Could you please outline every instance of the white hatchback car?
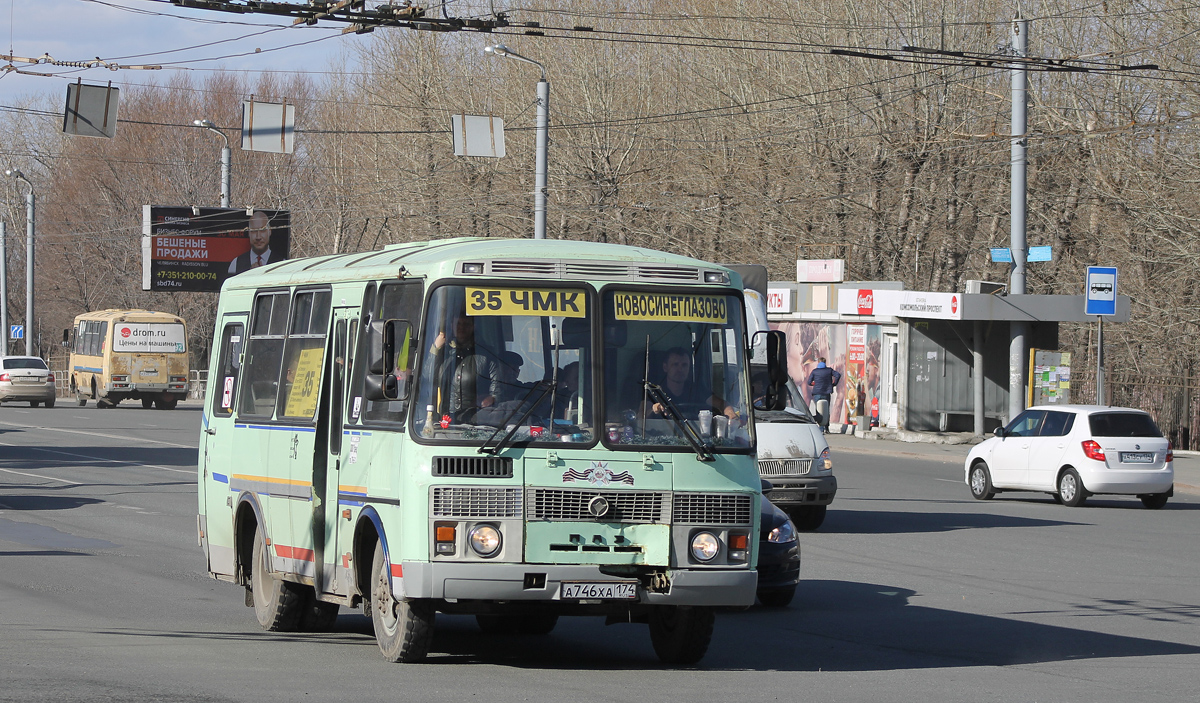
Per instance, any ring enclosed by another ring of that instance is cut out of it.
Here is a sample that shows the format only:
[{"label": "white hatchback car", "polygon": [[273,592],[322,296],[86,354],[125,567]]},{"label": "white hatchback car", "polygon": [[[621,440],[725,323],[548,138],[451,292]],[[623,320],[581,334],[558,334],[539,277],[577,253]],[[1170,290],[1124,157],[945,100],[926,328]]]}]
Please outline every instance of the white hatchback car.
[{"label": "white hatchback car", "polygon": [[42,403],[47,407],[53,407],[56,396],[54,375],[49,370],[44,360],[33,356],[0,356],[0,402],[27,401],[33,408]]},{"label": "white hatchback car", "polygon": [[1147,509],[1162,508],[1173,493],[1173,448],[1146,412],[1130,408],[1076,405],[1053,405],[1029,408],[990,438],[973,448],[965,462],[965,479],[974,497],[981,500],[991,499],[997,492],[1012,490],[1049,492],[1058,501],[1069,506],[1079,506],[1091,494],[1121,494],[1138,496]]}]

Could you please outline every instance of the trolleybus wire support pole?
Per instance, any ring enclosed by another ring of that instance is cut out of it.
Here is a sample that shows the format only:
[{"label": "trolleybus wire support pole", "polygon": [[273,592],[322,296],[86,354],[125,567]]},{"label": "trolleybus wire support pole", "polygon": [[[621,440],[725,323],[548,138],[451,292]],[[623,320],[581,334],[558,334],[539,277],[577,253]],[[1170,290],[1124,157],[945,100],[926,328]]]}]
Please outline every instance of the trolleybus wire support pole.
[{"label": "trolleybus wire support pole", "polygon": [[10,333],[8,313],[7,268],[7,235],[6,222],[0,219],[0,329],[3,335],[3,342],[2,355],[9,355],[9,337]]},{"label": "trolleybus wire support pole", "polygon": [[[1010,73],[1012,87],[1011,152],[1010,245],[1012,260],[1009,295],[1026,295],[1026,270],[1027,244],[1026,240],[1027,98],[1028,71],[1021,60],[1027,56],[1029,23],[1018,13],[1012,24],[1012,46],[1017,59]],[[1010,324],[1009,375],[1009,422],[1025,409],[1025,354],[1028,323],[1014,320]]]}]

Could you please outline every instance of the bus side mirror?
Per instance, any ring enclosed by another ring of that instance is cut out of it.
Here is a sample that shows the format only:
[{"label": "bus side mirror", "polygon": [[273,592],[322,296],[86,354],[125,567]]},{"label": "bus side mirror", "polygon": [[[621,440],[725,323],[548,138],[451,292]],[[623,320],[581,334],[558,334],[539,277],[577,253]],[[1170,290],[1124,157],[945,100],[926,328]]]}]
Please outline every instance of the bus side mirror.
[{"label": "bus side mirror", "polygon": [[67,347],[70,345],[70,335],[71,329],[64,329],[63,333],[62,342],[61,341],[62,346]]},{"label": "bus side mirror", "polygon": [[784,332],[776,330],[756,333],[754,337],[756,342],[759,334],[765,335],[768,383],[763,402],[763,409],[770,410],[782,410],[787,407],[788,393],[787,385],[790,379],[787,368],[786,336]]},{"label": "bus side mirror", "polygon": [[412,350],[415,344],[412,334],[412,324],[406,320],[373,321],[368,341],[368,373],[364,380],[364,396],[369,400],[407,400],[411,389]]}]

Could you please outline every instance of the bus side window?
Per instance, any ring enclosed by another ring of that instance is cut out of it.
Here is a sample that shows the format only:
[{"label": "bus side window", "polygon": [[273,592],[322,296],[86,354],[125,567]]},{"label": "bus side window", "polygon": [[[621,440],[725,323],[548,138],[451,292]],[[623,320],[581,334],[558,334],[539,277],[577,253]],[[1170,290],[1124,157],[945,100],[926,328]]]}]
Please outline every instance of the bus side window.
[{"label": "bus side window", "polygon": [[222,334],[220,353],[217,370],[219,379],[218,392],[212,394],[215,398],[212,411],[215,416],[228,416],[232,414],[234,398],[236,394],[237,382],[240,370],[240,359],[244,333],[243,325],[239,322],[227,324]]},{"label": "bus side window", "polygon": [[244,366],[244,387],[239,397],[238,414],[268,418],[272,416],[278,394],[278,381],[281,368],[290,297],[287,291],[262,293],[256,298],[251,323],[251,333],[247,341]]},{"label": "bus side window", "polygon": [[[414,330],[419,328],[419,320],[423,288],[421,282],[407,282],[381,286],[378,297],[379,303],[378,314],[374,319],[379,321],[394,320],[406,320],[411,322]],[[403,422],[408,402],[407,400],[387,400],[371,401],[363,399],[362,421],[391,422]],[[406,355],[398,354],[392,363],[393,368],[385,369],[385,373],[398,375],[407,373],[411,377],[412,364],[417,354],[410,353]],[[362,375],[365,369],[356,369],[355,384],[355,396],[362,396]],[[407,368],[401,369],[395,368],[395,364],[406,362]],[[364,334],[370,334],[369,330],[364,330]]]},{"label": "bus side window", "polygon": [[330,291],[326,290],[297,291],[293,304],[293,312],[284,354],[284,375],[278,401],[277,417],[311,420],[315,417],[324,360],[325,340],[330,312]]}]

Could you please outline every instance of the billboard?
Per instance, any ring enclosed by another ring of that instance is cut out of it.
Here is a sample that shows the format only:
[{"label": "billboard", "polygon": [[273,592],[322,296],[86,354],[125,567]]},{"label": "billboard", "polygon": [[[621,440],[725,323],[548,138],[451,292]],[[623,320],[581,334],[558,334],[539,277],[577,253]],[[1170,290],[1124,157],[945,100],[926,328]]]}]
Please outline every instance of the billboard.
[{"label": "billboard", "polygon": [[247,209],[204,208],[145,205],[143,209],[143,231],[142,250],[143,290],[169,292],[196,291],[218,291],[226,278],[249,269],[287,259],[290,246],[290,212],[285,210],[253,210],[249,215]]}]

